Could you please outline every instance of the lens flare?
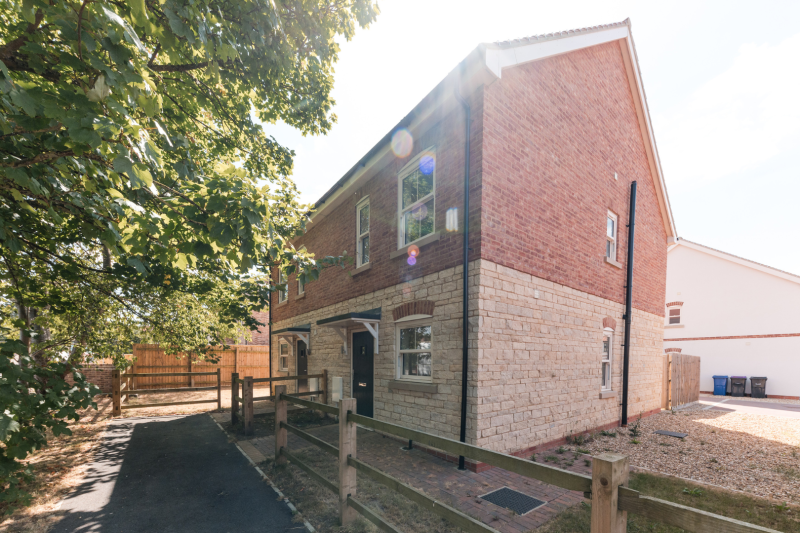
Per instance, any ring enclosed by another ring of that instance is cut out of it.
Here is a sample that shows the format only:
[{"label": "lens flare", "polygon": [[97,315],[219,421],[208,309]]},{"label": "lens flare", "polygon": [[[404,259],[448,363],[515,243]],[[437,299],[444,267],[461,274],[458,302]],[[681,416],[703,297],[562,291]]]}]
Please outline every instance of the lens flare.
[{"label": "lens flare", "polygon": [[413,209],[411,213],[413,218],[418,221],[420,221],[426,218],[428,214],[428,210],[427,205],[423,204]]},{"label": "lens flare", "polygon": [[409,256],[410,257],[415,258],[419,256],[420,252],[418,247],[415,245],[410,245],[407,252]]},{"label": "lens flare", "polygon": [[398,158],[405,158],[411,153],[413,146],[413,138],[410,132],[406,128],[401,128],[393,134],[391,142],[391,149]]},{"label": "lens flare", "polygon": [[408,264],[413,266],[416,262],[416,258],[414,256],[410,256],[409,258],[408,256],[407,262]]},{"label": "lens flare", "polygon": [[433,173],[435,168],[435,154],[429,152],[425,152],[420,159],[419,165],[419,169],[421,173],[425,175],[429,175]]}]

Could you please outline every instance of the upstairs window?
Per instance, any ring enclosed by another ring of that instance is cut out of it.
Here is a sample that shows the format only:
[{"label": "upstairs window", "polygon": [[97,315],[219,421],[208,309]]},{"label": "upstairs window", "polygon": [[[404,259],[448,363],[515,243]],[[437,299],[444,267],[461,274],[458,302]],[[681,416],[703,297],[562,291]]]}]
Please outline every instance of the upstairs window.
[{"label": "upstairs window", "polygon": [[304,279],[302,274],[298,273],[297,277],[298,289],[298,296],[304,294],[305,292],[305,282],[302,280]]},{"label": "upstairs window", "polygon": [[607,214],[607,223],[606,246],[606,257],[611,260],[616,261],[617,249],[617,230],[618,220],[616,215],[609,211]]},{"label": "upstairs window", "polygon": [[669,308],[669,324],[681,324],[681,308],[679,307],[677,308]]},{"label": "upstairs window", "polygon": [[399,225],[400,231],[399,246],[403,247],[433,233],[434,229],[435,183],[435,166],[432,162],[434,156],[429,152],[425,152],[420,159],[412,164],[400,174],[399,201],[399,210],[400,216]]},{"label": "upstairs window", "polygon": [[359,267],[370,262],[370,208],[369,199],[366,199],[357,205],[356,209],[357,223],[357,248],[356,266]]},{"label": "upstairs window", "polygon": [[279,271],[279,278],[278,303],[285,302],[288,298],[288,294],[285,275],[283,271]]},{"label": "upstairs window", "polygon": [[601,361],[601,384],[602,390],[611,390],[611,386],[613,339],[613,331],[609,329],[605,329],[603,333],[603,337]]}]

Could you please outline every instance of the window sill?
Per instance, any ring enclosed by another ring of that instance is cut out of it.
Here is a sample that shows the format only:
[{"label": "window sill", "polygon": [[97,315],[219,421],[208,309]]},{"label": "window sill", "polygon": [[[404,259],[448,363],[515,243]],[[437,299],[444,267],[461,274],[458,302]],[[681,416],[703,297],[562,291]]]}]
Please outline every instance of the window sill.
[{"label": "window sill", "polygon": [[408,250],[411,246],[416,246],[421,249],[422,247],[439,240],[441,236],[441,232],[435,232],[431,234],[405,246],[390,254],[390,259],[394,259],[398,257],[407,256]]},{"label": "window sill", "polygon": [[306,297],[306,294],[304,293],[300,293],[302,294],[298,294],[295,299],[296,300],[302,299]]},{"label": "window sill", "polygon": [[622,269],[622,264],[606,256],[607,257],[604,257],[606,263],[617,268]]},{"label": "window sill", "polygon": [[371,269],[372,265],[372,262],[369,262],[351,271],[350,272],[350,277],[355,276],[361,273]]},{"label": "window sill", "polygon": [[617,391],[607,390],[605,391],[601,391],[599,397],[601,399],[617,398]]},{"label": "window sill", "polygon": [[438,385],[433,383],[417,382],[398,380],[389,381],[389,391],[399,390],[403,390],[428,393],[438,393]]},{"label": "window sill", "polygon": [[684,326],[684,324],[668,324],[664,326],[665,329],[670,328],[683,328]]},{"label": "window sill", "polygon": [[277,303],[275,306],[276,308],[288,304],[289,301],[287,297],[287,300],[285,300],[282,302]]}]

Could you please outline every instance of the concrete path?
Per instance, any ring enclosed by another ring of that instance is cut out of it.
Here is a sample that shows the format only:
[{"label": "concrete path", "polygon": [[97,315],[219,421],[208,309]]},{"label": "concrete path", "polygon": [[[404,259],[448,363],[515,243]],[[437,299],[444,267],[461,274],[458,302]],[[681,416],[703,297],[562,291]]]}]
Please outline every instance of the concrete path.
[{"label": "concrete path", "polygon": [[774,403],[754,401],[746,398],[736,398],[728,396],[720,397],[701,397],[699,403],[705,406],[708,410],[740,413],[758,415],[800,419],[800,405],[787,403]]},{"label": "concrete path", "polygon": [[181,416],[119,419],[110,423],[94,461],[89,467],[85,480],[62,504],[61,510],[66,516],[51,530],[58,533],[65,532],[112,531],[116,533],[153,532],[233,532],[298,533],[306,530],[303,524],[293,523],[291,513],[285,504],[277,499],[276,494],[207,414]]}]

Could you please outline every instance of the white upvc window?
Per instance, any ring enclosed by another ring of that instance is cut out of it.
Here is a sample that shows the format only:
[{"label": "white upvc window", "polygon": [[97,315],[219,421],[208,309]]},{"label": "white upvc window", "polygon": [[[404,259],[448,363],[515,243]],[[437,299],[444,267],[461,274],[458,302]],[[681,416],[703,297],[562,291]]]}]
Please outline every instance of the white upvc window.
[{"label": "white upvc window", "polygon": [[280,341],[279,346],[279,359],[278,363],[279,371],[288,371],[289,358],[290,352],[290,345],[284,341]]},{"label": "white upvc window", "polygon": [[303,280],[303,275],[300,273],[298,273],[297,276],[298,292],[298,296],[304,294],[305,292],[305,283]]},{"label": "white upvc window", "polygon": [[359,202],[356,208],[356,233],[357,241],[356,266],[359,267],[370,262],[370,208],[369,197]]},{"label": "white upvc window", "polygon": [[432,378],[432,336],[430,318],[419,321],[408,322],[396,325],[397,365],[396,378],[402,380],[430,382]]},{"label": "white upvc window", "polygon": [[278,303],[285,302],[288,298],[288,292],[286,283],[287,283],[286,277],[283,271],[279,271],[279,278],[278,282],[281,287],[278,291]]},{"label": "white upvc window", "polygon": [[435,156],[431,150],[426,150],[408,164],[399,174],[398,200],[399,208],[399,247],[401,248],[429,235],[434,233],[435,195]]},{"label": "white upvc window", "polygon": [[613,349],[613,330],[606,328],[603,332],[602,352],[601,361],[601,388],[605,391],[610,391],[612,388],[612,371]]},{"label": "white upvc window", "polygon": [[681,324],[681,307],[676,307],[674,308],[669,308],[669,325],[676,324]]},{"label": "white upvc window", "polygon": [[606,251],[606,257],[612,260],[616,261],[617,251],[617,242],[618,220],[617,216],[608,210],[607,217]]}]

